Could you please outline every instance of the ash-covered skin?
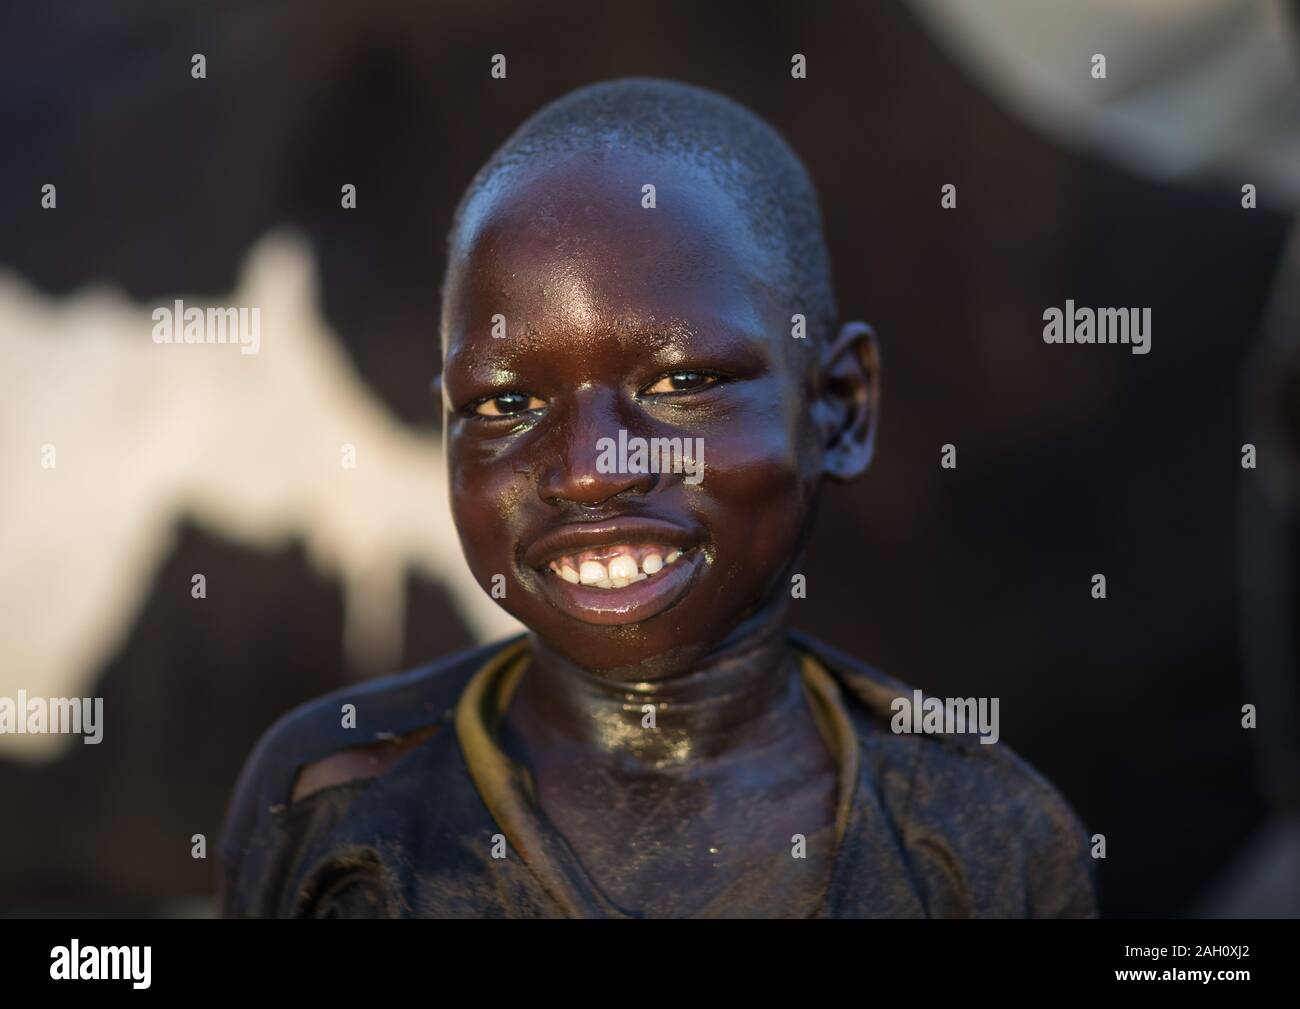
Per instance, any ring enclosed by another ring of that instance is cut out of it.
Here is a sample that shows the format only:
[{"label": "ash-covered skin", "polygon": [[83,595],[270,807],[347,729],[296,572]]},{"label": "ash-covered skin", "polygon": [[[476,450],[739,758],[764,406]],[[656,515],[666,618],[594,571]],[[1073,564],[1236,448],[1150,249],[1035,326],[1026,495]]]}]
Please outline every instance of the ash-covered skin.
[{"label": "ash-covered skin", "polygon": [[[529,767],[542,808],[604,891],[622,906],[653,915],[689,914],[799,835],[824,837],[835,818],[836,764],[814,721],[785,638],[792,582],[825,478],[851,480],[871,459],[878,374],[874,337],[863,323],[848,323],[821,339],[794,340],[778,250],[758,236],[735,185],[697,160],[630,145],[544,153],[480,186],[458,219],[443,298],[444,386],[452,508],[469,566],[483,586],[505,575],[504,607],[530,629],[533,660],[511,703],[501,734],[509,752]],[[689,484],[682,473],[606,474],[597,469],[598,442],[624,429],[630,437],[703,438],[704,479]],[[681,552],[671,565],[621,588],[571,584],[549,566],[558,557],[581,559],[614,542],[627,544],[639,562],[654,544]],[[808,877],[824,885],[833,853],[821,844]],[[645,183],[656,186],[656,208],[641,206]],[[596,531],[599,542],[571,542],[574,531]],[[492,336],[496,315],[505,316],[507,336]],[[632,523],[631,531],[601,534],[610,524]],[[643,724],[647,704],[655,706],[655,728]]]}]

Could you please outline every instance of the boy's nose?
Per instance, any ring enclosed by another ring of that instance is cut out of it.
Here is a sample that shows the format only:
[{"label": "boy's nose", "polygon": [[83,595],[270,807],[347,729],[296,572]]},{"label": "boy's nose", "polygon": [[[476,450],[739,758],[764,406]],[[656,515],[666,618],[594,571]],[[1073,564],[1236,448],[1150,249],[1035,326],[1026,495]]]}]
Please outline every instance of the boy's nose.
[{"label": "boy's nose", "polygon": [[[573,396],[553,433],[553,439],[547,449],[552,454],[542,465],[538,488],[539,494],[548,504],[572,503],[587,507],[597,506],[624,493],[644,494],[653,489],[659,479],[657,474],[646,472],[625,472],[624,456],[616,450],[623,430],[629,440],[634,434],[619,415],[616,396],[584,389]],[[615,450],[602,452],[602,439],[611,439]]]}]

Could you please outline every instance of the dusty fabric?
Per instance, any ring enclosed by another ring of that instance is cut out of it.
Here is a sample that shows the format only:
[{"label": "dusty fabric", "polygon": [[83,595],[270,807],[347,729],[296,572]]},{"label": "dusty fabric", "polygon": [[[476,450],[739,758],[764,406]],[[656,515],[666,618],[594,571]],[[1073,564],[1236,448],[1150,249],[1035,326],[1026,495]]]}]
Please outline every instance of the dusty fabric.
[{"label": "dusty fabric", "polygon": [[[338,691],[297,708],[270,728],[246,763],[221,842],[226,874],[223,913],[233,917],[635,917],[602,894],[572,850],[533,801],[527,771],[503,756],[493,729],[529,659],[525,637],[450,656],[430,666]],[[836,824],[807,838],[808,859],[795,859],[783,848],[693,916],[938,917],[1094,916],[1092,866],[1083,829],[1057,791],[1001,743],[983,746],[974,736],[895,734],[889,730],[893,697],[913,695],[911,689],[807,637],[791,635],[818,725],[837,760],[841,784]],[[424,728],[435,731],[379,777],[330,787],[289,803],[298,768],[338,750]],[[340,709],[356,704],[357,729],[342,728]]]}]

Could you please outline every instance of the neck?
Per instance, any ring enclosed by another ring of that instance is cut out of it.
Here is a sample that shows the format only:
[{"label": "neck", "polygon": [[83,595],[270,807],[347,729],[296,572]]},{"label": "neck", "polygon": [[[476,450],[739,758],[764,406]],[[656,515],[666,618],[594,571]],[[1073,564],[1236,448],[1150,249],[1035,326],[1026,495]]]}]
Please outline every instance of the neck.
[{"label": "neck", "polygon": [[511,702],[507,718],[513,731],[527,744],[540,742],[597,759],[604,756],[659,770],[690,767],[777,741],[796,721],[790,713],[803,703],[801,682],[786,643],[785,622],[769,613],[745,623],[719,647],[686,671],[650,681],[615,680],[581,669],[534,636],[532,660]]}]

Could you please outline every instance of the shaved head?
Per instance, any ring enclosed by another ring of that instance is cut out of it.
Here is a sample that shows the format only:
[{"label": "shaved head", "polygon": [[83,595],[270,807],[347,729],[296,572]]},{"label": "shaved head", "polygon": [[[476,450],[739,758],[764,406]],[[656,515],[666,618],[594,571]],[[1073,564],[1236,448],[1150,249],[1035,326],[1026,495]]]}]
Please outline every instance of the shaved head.
[{"label": "shaved head", "polygon": [[545,156],[586,152],[636,151],[681,159],[712,174],[732,198],[757,239],[779,265],[771,283],[791,313],[805,314],[810,338],[824,341],[833,333],[837,315],[829,261],[815,189],[803,163],[775,129],[744,106],[707,89],[655,79],[627,79],[597,84],[573,91],[542,108],[519,127],[483,166],[459,202],[449,238],[449,261],[463,250],[464,227],[479,201],[509,185],[512,177]]}]

